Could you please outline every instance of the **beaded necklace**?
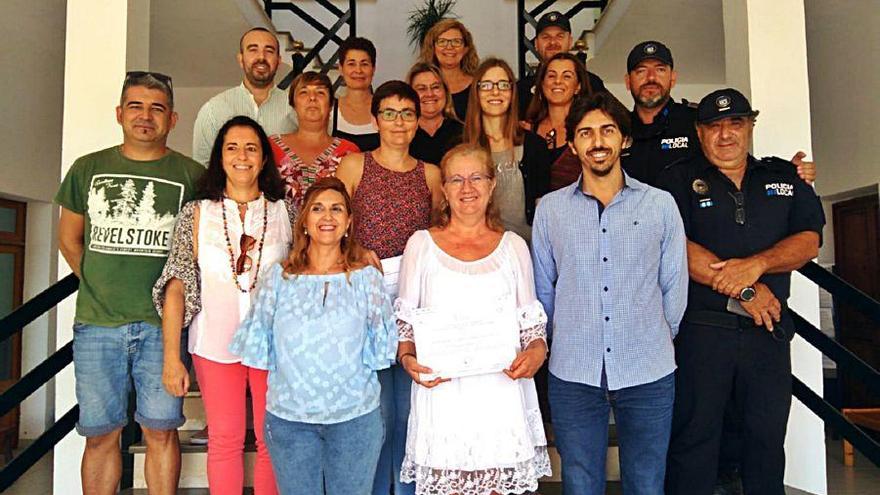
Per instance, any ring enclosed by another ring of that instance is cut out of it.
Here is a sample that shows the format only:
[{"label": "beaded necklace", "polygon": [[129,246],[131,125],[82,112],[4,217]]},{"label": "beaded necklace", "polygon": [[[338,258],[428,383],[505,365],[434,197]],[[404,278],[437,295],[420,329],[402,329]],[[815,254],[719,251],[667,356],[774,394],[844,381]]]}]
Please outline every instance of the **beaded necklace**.
[{"label": "beaded necklace", "polygon": [[[261,195],[263,200],[264,215],[263,216],[263,230],[259,241],[256,267],[252,282],[247,290],[243,289],[240,284],[238,278],[239,275],[236,270],[235,256],[228,231],[228,226],[225,205],[225,201],[221,201],[223,226],[225,238],[229,255],[233,281],[240,292],[247,293],[255,288],[259,273],[264,242],[267,228],[268,210],[268,203],[265,197]],[[241,253],[244,257],[247,253]],[[242,222],[242,229],[245,227]]]}]

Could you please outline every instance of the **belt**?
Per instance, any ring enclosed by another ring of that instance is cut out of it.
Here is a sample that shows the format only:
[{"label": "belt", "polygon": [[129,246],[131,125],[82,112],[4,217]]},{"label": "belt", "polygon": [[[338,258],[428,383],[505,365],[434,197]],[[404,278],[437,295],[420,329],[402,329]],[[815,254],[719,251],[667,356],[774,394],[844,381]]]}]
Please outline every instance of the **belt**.
[{"label": "belt", "polygon": [[[743,329],[758,329],[765,331],[763,326],[757,326],[752,318],[736,315],[731,313],[708,310],[694,310],[685,312],[684,320],[689,323],[693,324],[716,327],[734,330]],[[783,326],[781,321],[774,325],[774,329],[772,335],[775,340],[784,341],[789,341],[794,337],[794,332],[789,332]],[[783,307],[783,315],[788,308]]]}]

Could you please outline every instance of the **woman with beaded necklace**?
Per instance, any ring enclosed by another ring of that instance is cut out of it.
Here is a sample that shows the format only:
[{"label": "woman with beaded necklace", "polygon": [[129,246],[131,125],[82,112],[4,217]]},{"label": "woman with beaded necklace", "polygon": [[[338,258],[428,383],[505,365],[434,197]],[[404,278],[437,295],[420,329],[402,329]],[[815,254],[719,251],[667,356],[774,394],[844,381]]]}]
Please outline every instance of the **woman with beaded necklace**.
[{"label": "woman with beaded necklace", "polygon": [[191,354],[203,400],[208,427],[208,448],[207,471],[211,494],[241,494],[244,482],[244,448],[246,429],[246,388],[250,386],[258,456],[254,468],[254,491],[255,495],[276,494],[277,490],[268,451],[264,442],[262,425],[266,406],[267,371],[242,364],[242,358],[228,350],[234,334],[250,307],[254,290],[264,280],[272,266],[285,259],[292,241],[293,208],[284,200],[285,189],[272,155],[269,140],[260,125],[248,117],[238,116],[228,121],[219,131],[213,147],[208,167],[198,187],[197,199],[185,205],[178,217],[168,261],[153,290],[154,303],[163,320],[164,350],[163,384],[170,394],[183,397],[189,387],[188,372],[181,362],[178,345],[181,328],[190,325],[188,350]]}]

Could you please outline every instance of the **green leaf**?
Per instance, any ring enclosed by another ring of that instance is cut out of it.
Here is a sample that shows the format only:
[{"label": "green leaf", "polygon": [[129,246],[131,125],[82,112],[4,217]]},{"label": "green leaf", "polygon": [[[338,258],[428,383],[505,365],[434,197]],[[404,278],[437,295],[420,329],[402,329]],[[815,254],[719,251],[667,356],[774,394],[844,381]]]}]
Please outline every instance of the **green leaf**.
[{"label": "green leaf", "polygon": [[425,36],[430,29],[439,21],[445,18],[459,18],[452,10],[456,3],[456,0],[425,0],[423,5],[409,12],[407,32],[410,45],[420,49]]}]

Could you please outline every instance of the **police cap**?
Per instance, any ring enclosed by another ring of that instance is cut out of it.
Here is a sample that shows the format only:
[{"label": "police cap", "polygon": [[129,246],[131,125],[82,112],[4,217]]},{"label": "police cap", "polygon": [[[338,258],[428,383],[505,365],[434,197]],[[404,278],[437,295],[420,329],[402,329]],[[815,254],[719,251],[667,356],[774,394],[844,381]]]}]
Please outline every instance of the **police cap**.
[{"label": "police cap", "polygon": [[540,34],[545,29],[552,26],[555,26],[560,28],[567,32],[571,33],[571,27],[569,19],[563,14],[557,11],[552,11],[543,15],[539,20],[536,27],[536,33]]},{"label": "police cap", "polygon": [[673,59],[670,49],[663,44],[657,41],[645,41],[636,45],[629,54],[627,60],[627,72],[631,72],[641,61],[648,59],[657,59],[673,68]]},{"label": "police cap", "polygon": [[735,89],[731,88],[726,88],[711,92],[703,98],[698,105],[696,121],[701,124],[712,122],[723,118],[734,117],[756,117],[759,112],[752,110],[751,106],[747,98],[741,93]]}]

